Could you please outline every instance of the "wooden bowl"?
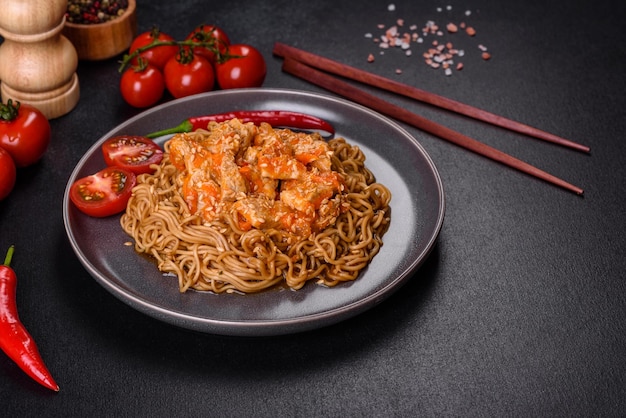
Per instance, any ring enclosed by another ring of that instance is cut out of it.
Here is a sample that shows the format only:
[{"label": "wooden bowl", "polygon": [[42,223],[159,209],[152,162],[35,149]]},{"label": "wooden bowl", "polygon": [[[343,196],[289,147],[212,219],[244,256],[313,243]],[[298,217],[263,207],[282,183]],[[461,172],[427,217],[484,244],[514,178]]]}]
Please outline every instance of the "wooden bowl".
[{"label": "wooden bowl", "polygon": [[136,0],[129,0],[127,10],[120,16],[107,22],[94,24],[78,24],[66,22],[62,33],[71,41],[75,48],[79,59],[92,61],[108,59],[117,55],[128,49],[137,32]]}]

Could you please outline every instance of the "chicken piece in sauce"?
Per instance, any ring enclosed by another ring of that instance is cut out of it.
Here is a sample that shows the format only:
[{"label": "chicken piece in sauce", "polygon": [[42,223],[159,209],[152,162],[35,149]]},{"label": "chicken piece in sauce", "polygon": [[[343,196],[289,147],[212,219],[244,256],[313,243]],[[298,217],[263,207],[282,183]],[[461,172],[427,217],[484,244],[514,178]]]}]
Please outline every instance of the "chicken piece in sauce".
[{"label": "chicken piece in sauce", "polygon": [[331,170],[331,151],[325,141],[317,134],[296,133],[286,129],[275,130],[268,124],[262,123],[259,127],[235,119],[224,123],[210,123],[208,135],[177,135],[170,140],[168,147],[172,164],[179,170],[183,197],[192,213],[201,215],[205,221],[210,222],[226,212],[236,214],[240,229],[265,228],[283,229],[299,236],[307,236],[330,225],[340,213],[344,183],[342,175]]}]

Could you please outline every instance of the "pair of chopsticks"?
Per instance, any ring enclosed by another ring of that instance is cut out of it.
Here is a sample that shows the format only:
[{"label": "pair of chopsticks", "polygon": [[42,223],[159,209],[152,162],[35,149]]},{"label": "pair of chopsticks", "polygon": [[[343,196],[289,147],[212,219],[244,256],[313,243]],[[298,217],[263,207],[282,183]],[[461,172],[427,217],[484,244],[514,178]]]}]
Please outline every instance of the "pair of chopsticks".
[{"label": "pair of chopsticks", "polygon": [[582,189],[529,164],[494,148],[391,103],[358,88],[329,74],[333,74],[408,97],[479,120],[517,132],[583,152],[590,152],[589,147],[574,142],[520,123],[456,101],[398,82],[280,43],[276,43],[272,53],[283,58],[282,70],[341,96],[450,142],[481,155],[580,195],[584,194]]}]

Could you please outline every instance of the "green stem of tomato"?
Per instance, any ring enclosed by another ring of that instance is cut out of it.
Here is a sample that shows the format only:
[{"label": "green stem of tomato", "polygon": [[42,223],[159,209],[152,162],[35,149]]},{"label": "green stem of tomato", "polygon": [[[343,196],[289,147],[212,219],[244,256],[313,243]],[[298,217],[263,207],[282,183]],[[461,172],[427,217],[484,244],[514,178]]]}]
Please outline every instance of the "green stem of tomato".
[{"label": "green stem of tomato", "polygon": [[0,102],[0,120],[8,122],[15,120],[17,118],[20,106],[21,105],[19,101],[13,102],[12,99],[8,99],[6,104]]},{"label": "green stem of tomato", "polygon": [[137,49],[131,53],[124,55],[119,67],[118,72],[121,73],[131,64],[132,60],[139,56],[143,52],[155,47],[164,46],[178,46],[179,48],[190,47],[191,55],[192,53],[193,47],[205,47],[215,54],[217,61],[221,63],[229,59],[239,57],[234,55],[230,55],[228,52],[222,53],[216,45],[216,41],[204,42],[200,42],[192,40],[176,41],[165,41],[154,39],[151,43]]}]

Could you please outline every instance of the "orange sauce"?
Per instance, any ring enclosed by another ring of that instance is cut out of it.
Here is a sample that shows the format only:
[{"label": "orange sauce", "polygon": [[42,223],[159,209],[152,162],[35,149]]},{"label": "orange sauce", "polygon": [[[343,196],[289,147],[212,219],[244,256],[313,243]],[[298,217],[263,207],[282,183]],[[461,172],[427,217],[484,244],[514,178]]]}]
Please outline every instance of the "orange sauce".
[{"label": "orange sauce", "polygon": [[282,129],[274,129],[268,124],[263,123],[257,126],[234,119],[223,123],[211,123],[205,135],[185,134],[176,135],[169,142],[170,161],[179,171],[182,195],[192,214],[198,214],[208,223],[227,213],[236,217],[240,229],[280,229],[304,237],[321,230],[332,224],[342,210],[346,210],[341,193],[344,189],[344,180],[341,174],[331,169],[332,152],[325,141],[317,134],[308,134]]}]

